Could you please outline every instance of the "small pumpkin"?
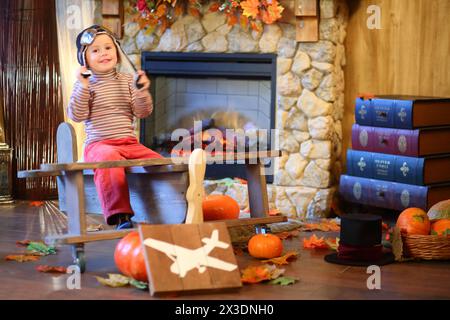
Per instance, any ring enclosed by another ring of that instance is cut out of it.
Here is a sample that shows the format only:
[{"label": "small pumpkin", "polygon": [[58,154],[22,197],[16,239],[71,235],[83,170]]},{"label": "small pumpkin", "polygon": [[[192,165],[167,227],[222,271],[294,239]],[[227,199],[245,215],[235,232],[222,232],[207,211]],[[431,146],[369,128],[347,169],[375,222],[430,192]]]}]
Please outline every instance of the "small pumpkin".
[{"label": "small pumpkin", "polygon": [[439,202],[435,204],[428,210],[427,214],[430,220],[449,219],[450,219],[450,199],[446,200],[444,200]]},{"label": "small pumpkin", "polygon": [[234,199],[229,196],[225,195],[216,194],[212,194],[205,197],[202,204],[203,214],[205,221],[215,220],[236,219],[239,217],[240,210],[239,205]]},{"label": "small pumpkin", "polygon": [[256,234],[249,239],[248,245],[248,249],[249,253],[252,257],[259,258],[269,259],[281,256],[283,249],[283,245],[281,240],[278,236],[271,234]]},{"label": "small pumpkin", "polygon": [[114,256],[115,263],[121,273],[127,276],[143,282],[148,282],[148,278],[147,273],[143,248],[139,233],[137,231],[133,231],[120,240],[115,249]]},{"label": "small pumpkin", "polygon": [[421,235],[429,235],[430,231],[430,221],[426,213],[423,209],[411,207],[412,208],[408,208],[401,212],[397,220],[396,226],[400,229],[400,231],[408,234]]},{"label": "small pumpkin", "polygon": [[436,221],[431,224],[431,234],[434,235],[449,235],[450,237],[450,219],[441,219]]}]

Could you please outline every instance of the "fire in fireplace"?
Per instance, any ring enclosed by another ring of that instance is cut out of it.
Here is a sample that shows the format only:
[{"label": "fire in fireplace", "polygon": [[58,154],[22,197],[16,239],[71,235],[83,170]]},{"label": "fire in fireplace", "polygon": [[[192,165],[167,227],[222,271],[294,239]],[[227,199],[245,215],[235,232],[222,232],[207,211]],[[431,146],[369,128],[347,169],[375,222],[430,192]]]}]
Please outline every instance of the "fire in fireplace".
[{"label": "fire in fireplace", "polygon": [[[253,151],[270,149],[270,131],[274,129],[276,81],[276,56],[272,54],[233,54],[144,52],[142,56],[142,67],[152,79],[152,91],[155,107],[153,115],[141,122],[141,142],[165,156],[176,155],[184,155],[186,148],[180,150],[177,146],[183,139],[183,145],[200,146],[210,153],[241,151]],[[226,166],[209,166],[205,175],[209,178],[221,178],[233,176],[245,179],[245,171],[242,165]],[[271,176],[266,178],[271,183]]]}]

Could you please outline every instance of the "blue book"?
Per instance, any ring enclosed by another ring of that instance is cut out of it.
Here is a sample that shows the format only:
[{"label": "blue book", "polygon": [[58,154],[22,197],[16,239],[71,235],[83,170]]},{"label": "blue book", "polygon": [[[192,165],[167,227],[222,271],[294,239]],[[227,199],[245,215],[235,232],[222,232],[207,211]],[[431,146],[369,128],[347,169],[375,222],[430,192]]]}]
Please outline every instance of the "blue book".
[{"label": "blue book", "polygon": [[440,201],[445,200],[450,198],[450,184],[442,184],[430,186],[422,186],[406,184],[382,180],[371,179],[346,175],[341,175],[340,179],[339,190],[340,195],[347,201],[360,204],[396,210],[403,210],[410,207],[417,207],[427,211],[431,206]]},{"label": "blue book", "polygon": [[440,156],[424,157],[420,158],[362,151],[349,149],[347,152],[347,174],[349,175],[381,180],[385,180],[416,185],[427,185],[439,183],[450,182],[450,154]]},{"label": "blue book", "polygon": [[368,99],[361,97],[356,98],[355,105],[355,120],[357,124],[368,126],[384,127],[404,129],[411,129],[438,126],[450,125],[450,98],[421,97],[407,96],[379,96]]}]

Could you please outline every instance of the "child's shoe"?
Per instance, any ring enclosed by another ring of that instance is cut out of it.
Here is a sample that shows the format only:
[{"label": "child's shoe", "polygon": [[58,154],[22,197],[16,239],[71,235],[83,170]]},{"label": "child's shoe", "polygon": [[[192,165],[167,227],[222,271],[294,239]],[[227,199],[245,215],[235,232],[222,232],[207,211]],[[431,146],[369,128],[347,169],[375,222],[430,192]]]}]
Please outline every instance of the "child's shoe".
[{"label": "child's shoe", "polygon": [[116,225],[116,230],[129,229],[133,228],[133,223],[131,219],[131,215],[127,214],[120,214],[118,218],[117,227]]}]

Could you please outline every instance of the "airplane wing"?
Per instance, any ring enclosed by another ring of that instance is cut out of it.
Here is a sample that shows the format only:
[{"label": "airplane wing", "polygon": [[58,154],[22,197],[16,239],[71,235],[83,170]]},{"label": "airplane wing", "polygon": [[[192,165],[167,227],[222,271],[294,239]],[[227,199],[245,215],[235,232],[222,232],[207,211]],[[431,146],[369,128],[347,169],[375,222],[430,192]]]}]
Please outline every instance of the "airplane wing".
[{"label": "airplane wing", "polygon": [[177,256],[177,254],[175,250],[175,245],[162,241],[154,239],[148,238],[143,241],[145,245],[162,252],[168,255],[175,256],[173,257]]},{"label": "airplane wing", "polygon": [[237,265],[230,263],[224,261],[219,259],[208,256],[205,258],[206,262],[205,266],[211,267],[227,271],[231,271],[236,269],[237,267]]},{"label": "airplane wing", "polygon": [[162,252],[173,257],[181,256],[185,256],[193,253],[195,250],[188,249],[183,247],[158,240],[149,238],[148,237],[145,241],[144,239],[144,244],[152,248]]}]

